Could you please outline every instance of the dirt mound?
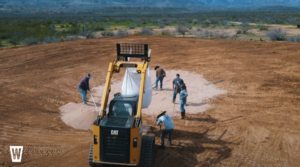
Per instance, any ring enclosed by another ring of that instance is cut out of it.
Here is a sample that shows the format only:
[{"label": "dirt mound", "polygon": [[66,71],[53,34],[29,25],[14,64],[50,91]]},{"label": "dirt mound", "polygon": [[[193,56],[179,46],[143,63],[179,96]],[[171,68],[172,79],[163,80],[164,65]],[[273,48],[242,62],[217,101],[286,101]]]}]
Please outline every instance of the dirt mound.
[{"label": "dirt mound", "polygon": [[60,107],[61,115],[62,115],[61,118],[63,122],[72,127],[76,129],[91,130],[92,130],[92,125],[95,119],[97,118],[98,112],[95,112],[95,108],[92,103],[88,102],[87,105],[74,103],[68,103],[67,105]]}]

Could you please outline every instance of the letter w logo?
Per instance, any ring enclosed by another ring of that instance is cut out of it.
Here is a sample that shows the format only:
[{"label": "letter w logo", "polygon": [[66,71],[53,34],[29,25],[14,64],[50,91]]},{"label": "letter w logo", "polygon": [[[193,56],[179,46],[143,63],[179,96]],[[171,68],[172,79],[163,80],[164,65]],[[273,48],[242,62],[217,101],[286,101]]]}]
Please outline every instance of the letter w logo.
[{"label": "letter w logo", "polygon": [[12,161],[13,162],[21,162],[22,154],[23,150],[23,146],[10,146],[10,150]]}]

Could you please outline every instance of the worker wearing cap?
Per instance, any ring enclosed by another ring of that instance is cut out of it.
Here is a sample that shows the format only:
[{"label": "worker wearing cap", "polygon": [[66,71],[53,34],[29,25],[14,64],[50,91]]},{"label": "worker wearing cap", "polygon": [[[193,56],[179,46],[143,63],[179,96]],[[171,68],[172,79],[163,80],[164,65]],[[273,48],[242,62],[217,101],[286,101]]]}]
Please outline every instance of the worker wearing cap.
[{"label": "worker wearing cap", "polygon": [[166,75],[165,71],[164,70],[164,69],[159,66],[157,66],[154,68],[156,71],[156,80],[155,85],[156,83],[155,88],[158,89],[158,81],[160,81],[160,89],[162,89],[163,85],[163,79]]},{"label": "worker wearing cap", "polygon": [[92,76],[93,75],[89,74],[83,78],[79,84],[78,89],[81,94],[82,98],[84,104],[87,104],[86,95],[87,97],[87,91],[90,91],[89,84],[89,79],[93,78],[92,77]]},{"label": "worker wearing cap", "polygon": [[176,78],[174,79],[172,84],[173,88],[173,103],[175,103],[175,100],[178,93],[180,93],[181,89],[180,85],[184,84],[184,81],[181,79],[179,74],[176,74]]},{"label": "worker wearing cap", "polygon": [[171,139],[171,135],[174,128],[174,124],[172,118],[168,115],[166,115],[166,111],[160,111],[157,117],[157,125],[161,125],[162,122],[164,124],[164,128],[160,137],[161,137],[161,144],[160,148],[165,149],[164,140],[164,138],[167,134],[168,136],[168,145],[171,145],[172,144]]}]

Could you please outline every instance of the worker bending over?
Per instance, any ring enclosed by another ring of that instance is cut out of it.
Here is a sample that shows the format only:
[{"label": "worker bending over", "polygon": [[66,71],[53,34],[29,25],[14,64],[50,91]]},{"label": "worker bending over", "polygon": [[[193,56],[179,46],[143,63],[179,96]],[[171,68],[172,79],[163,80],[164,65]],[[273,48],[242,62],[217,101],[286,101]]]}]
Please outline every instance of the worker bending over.
[{"label": "worker bending over", "polygon": [[160,138],[161,136],[161,144],[160,148],[165,149],[164,141],[164,137],[168,134],[168,145],[171,145],[172,144],[171,139],[171,135],[174,128],[174,124],[172,118],[168,115],[166,115],[166,111],[160,111],[157,117],[157,125],[160,125],[160,127],[162,122],[164,124],[164,128],[162,132]]}]

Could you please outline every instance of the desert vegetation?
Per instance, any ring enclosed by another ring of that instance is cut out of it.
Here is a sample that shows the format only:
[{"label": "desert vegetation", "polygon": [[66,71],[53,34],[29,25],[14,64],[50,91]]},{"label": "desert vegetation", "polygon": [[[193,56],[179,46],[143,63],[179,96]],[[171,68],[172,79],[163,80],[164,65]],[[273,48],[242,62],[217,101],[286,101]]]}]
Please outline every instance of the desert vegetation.
[{"label": "desert vegetation", "polygon": [[300,23],[300,15],[296,12],[252,12],[248,13],[232,12],[211,12],[209,13],[153,14],[145,14],[141,15],[135,14],[123,14],[109,15],[85,13],[70,14],[42,15],[28,15],[24,16],[18,15],[2,16],[0,19],[0,47],[9,47],[23,45],[32,45],[44,43],[50,43],[67,41],[80,39],[97,38],[115,36],[119,36],[135,34],[150,35],[177,36],[187,37],[208,38],[216,38],[240,40],[263,41],[261,40],[299,42],[300,29],[296,29],[296,25]]}]

